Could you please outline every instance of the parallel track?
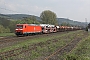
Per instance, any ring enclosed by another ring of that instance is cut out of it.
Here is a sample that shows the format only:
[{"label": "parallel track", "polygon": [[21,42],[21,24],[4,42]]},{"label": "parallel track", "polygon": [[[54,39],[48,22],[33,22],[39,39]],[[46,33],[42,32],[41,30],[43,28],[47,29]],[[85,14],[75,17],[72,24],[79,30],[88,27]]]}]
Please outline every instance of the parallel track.
[{"label": "parallel track", "polygon": [[47,60],[63,60],[61,59],[59,58],[64,55],[64,54],[72,51],[72,49],[74,49],[78,43],[83,39],[81,38],[86,38],[84,37],[88,36],[88,33],[87,35],[79,38],[77,38],[68,43],[64,46],[53,53],[44,59]]},{"label": "parallel track", "polygon": [[57,35],[61,35],[69,32],[59,32],[57,33],[46,34],[36,35],[28,36],[22,37],[12,36],[8,37],[0,38],[0,49],[6,47],[11,46],[20,42],[33,39],[36,38],[38,38],[46,36],[50,36],[51,37]]},{"label": "parallel track", "polygon": [[[1,56],[0,59],[2,59],[3,55],[5,58],[12,57],[12,56],[16,56],[22,53],[24,53],[31,50],[33,50],[37,48],[37,46],[44,46],[44,44],[47,44],[51,42],[58,42],[58,40],[57,39],[54,39],[54,40],[48,40],[46,43],[43,43],[41,42],[34,45],[30,45],[30,46],[28,46],[28,49],[26,50],[24,48],[19,48],[9,51],[3,53],[0,53],[0,56]],[[49,56],[45,60],[53,60],[54,59],[57,60],[57,59],[54,58],[52,59],[52,56],[53,56],[59,53],[60,55],[63,55],[64,52],[68,52],[71,51],[75,46],[82,38],[75,39],[70,42],[70,43],[60,49],[59,50]],[[22,39],[21,41],[25,40],[26,38],[36,38],[31,36],[31,37],[20,37],[20,39],[19,40]],[[8,38],[6,40],[3,41],[1,40],[1,42],[5,42],[8,43]],[[45,35],[42,36],[41,34],[40,36],[36,36],[38,38],[38,37],[42,37],[45,36]],[[20,50],[21,52],[18,53],[15,53],[15,52]],[[14,39],[14,38],[11,38],[10,41],[12,41],[13,42],[14,40],[11,39]],[[48,35],[47,33],[46,36],[49,36],[49,35],[53,36],[51,34]],[[18,41],[18,40],[16,40],[17,38],[15,38],[15,41]],[[56,33],[53,33],[57,35]],[[61,35],[59,34],[59,35]],[[69,48],[71,48],[69,49]],[[3,38],[4,39],[4,38]],[[59,38],[60,39],[60,38]],[[6,41],[7,41],[7,42]],[[59,53],[60,52],[60,53]]]}]

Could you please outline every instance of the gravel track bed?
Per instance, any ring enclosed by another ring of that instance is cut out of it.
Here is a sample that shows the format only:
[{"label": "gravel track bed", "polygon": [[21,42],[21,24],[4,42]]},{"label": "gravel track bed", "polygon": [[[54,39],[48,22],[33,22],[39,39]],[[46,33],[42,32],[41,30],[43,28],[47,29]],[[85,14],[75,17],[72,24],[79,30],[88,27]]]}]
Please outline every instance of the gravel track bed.
[{"label": "gravel track bed", "polygon": [[[21,41],[24,41],[25,39],[31,39],[32,38],[33,39],[33,38],[45,37],[46,36],[52,37],[57,35],[64,34],[64,33],[68,33],[68,32],[59,32],[59,33],[53,33],[53,34],[45,34],[45,35],[35,35],[35,36],[28,36],[28,37],[18,37],[18,38],[17,37],[14,37],[14,38],[10,37],[11,38],[9,42],[12,42],[15,41],[17,43],[16,41],[18,41],[19,38],[20,43]],[[52,40],[48,40],[48,41],[46,41],[46,43],[41,43],[41,42],[40,43],[34,44],[32,46],[31,50],[29,49],[28,50],[23,50],[23,51],[21,51],[21,53],[23,52],[23,53],[28,54],[28,51],[30,52],[30,51],[34,49],[37,49],[37,46],[44,47],[45,45],[49,45],[50,44],[50,42],[53,42],[54,43],[58,42],[59,39],[61,39],[61,38],[68,38],[71,37],[68,35],[68,36],[63,36],[59,38],[56,38]],[[8,40],[8,36],[7,39],[6,38],[3,38],[3,39],[6,39],[5,41],[2,42],[6,42]],[[77,33],[74,33],[74,34],[77,34]],[[21,60],[23,60],[22,58]],[[76,40],[74,41],[75,42]],[[10,46],[10,45],[7,45]],[[30,48],[31,46],[29,47]],[[10,53],[12,54],[11,52]],[[15,54],[18,55],[18,54]],[[12,39],[14,39],[12,40]],[[81,32],[82,32],[82,31]],[[80,32],[79,33],[80,33]],[[17,39],[17,40],[16,40]],[[20,40],[21,39],[21,40]],[[81,40],[81,39],[80,39]],[[1,40],[2,41],[2,40]],[[66,41],[67,42],[67,41]],[[12,44],[13,45],[13,44]],[[67,50],[67,49],[66,49]],[[8,55],[9,56],[9,55]],[[13,55],[12,55],[13,56]],[[20,59],[19,60],[20,60]]]},{"label": "gravel track bed", "polygon": [[31,39],[43,37],[48,36],[52,37],[53,36],[62,34],[69,33],[67,32],[59,32],[57,33],[46,34],[38,35],[29,36],[21,37],[12,36],[10,37],[6,37],[0,38],[0,49],[3,48],[10,46],[11,46],[20,42],[26,41],[27,40],[31,40]]},{"label": "gravel track bed", "polygon": [[63,47],[59,49],[55,52],[46,58],[44,59],[47,60],[62,60],[65,59],[61,57],[66,54],[67,54],[71,51],[72,51],[73,48],[76,47],[76,46],[78,43],[79,42],[84,38],[88,36],[88,33],[86,32],[84,32],[82,36],[77,38],[75,36],[75,40],[74,38],[70,43],[67,44]]}]

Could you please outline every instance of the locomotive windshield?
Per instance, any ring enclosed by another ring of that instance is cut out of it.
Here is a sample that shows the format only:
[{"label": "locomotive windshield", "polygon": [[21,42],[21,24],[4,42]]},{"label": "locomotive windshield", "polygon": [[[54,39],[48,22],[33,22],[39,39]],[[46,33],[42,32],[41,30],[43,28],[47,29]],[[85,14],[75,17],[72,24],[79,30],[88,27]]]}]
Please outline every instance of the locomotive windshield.
[{"label": "locomotive windshield", "polygon": [[23,28],[23,25],[17,25],[16,29],[17,28]]}]

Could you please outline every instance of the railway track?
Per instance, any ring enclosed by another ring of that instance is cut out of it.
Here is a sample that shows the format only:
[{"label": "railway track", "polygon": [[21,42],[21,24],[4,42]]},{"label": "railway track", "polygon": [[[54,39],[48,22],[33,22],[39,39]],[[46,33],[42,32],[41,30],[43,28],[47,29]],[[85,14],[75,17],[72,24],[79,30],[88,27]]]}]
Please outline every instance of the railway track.
[{"label": "railway track", "polygon": [[[53,40],[48,40],[48,41],[46,41],[46,43],[42,43],[41,41],[40,43],[34,44],[27,47],[28,49],[23,48],[23,47],[19,48],[10,51],[4,52],[3,53],[0,53],[0,59],[2,59],[2,57],[8,58],[8,57],[16,56],[23,53],[26,53],[28,51],[34,50],[37,49],[37,46],[39,46],[42,47],[45,46],[45,44],[50,44],[50,42],[53,42],[53,43],[58,42],[58,40],[56,40],[61,38],[53,39]],[[57,52],[59,52],[59,50],[53,54],[49,56],[49,58],[48,57],[46,59],[51,59],[51,56],[55,55],[55,54],[57,54]],[[71,42],[76,42],[77,41],[78,42],[78,40],[75,40]],[[22,38],[26,38],[26,37],[20,37],[22,39]],[[47,33],[46,36],[49,36]],[[55,35],[58,35],[55,33]],[[17,53],[17,51],[20,51]],[[50,34],[51,37],[52,35]],[[30,37],[27,37],[30,38]],[[35,38],[35,37],[32,37]],[[80,38],[77,38],[80,39]],[[68,48],[66,49],[67,50]],[[40,36],[41,37],[41,35]],[[67,47],[69,47],[67,46]],[[44,35],[45,36],[45,35]],[[38,37],[38,36],[37,36]],[[43,37],[43,36],[42,36]],[[6,39],[7,40],[7,39]],[[69,46],[70,46],[70,45]],[[73,46],[72,46],[73,47]],[[62,48],[63,49],[63,48]],[[16,53],[15,53],[16,52]]]},{"label": "railway track", "polygon": [[47,36],[51,37],[64,34],[69,33],[70,32],[59,32],[57,33],[45,34],[37,35],[29,36],[21,37],[13,36],[0,38],[0,49],[10,46],[15,45],[13,44],[18,44],[20,42],[27,41],[25,40],[30,40],[36,38],[44,37]]},{"label": "railway track", "polygon": [[11,46],[20,42],[26,41],[27,40],[31,40],[31,39],[43,37],[47,36],[51,37],[64,34],[68,33],[70,32],[60,32],[56,33],[48,34],[38,35],[30,36],[22,37],[18,37],[14,36],[10,37],[6,37],[0,38],[0,49],[10,46]]},{"label": "railway track", "polygon": [[73,50],[76,46],[82,39],[82,38],[86,38],[84,37],[88,36],[88,33],[86,36],[80,37],[73,40],[64,46],[53,53],[44,59],[47,60],[65,60],[60,57],[62,56],[64,56],[62,55],[67,54]]},{"label": "railway track", "polygon": [[[25,40],[30,40],[35,38],[39,38],[45,36],[49,36],[58,35],[59,33],[58,34],[56,33],[52,34],[53,35],[49,34],[37,35],[32,36],[20,37],[15,37],[17,36],[8,37],[0,38],[0,48],[2,48],[6,47],[11,46],[20,42],[27,41]],[[64,32],[60,33],[60,34],[66,33],[68,32]]]}]

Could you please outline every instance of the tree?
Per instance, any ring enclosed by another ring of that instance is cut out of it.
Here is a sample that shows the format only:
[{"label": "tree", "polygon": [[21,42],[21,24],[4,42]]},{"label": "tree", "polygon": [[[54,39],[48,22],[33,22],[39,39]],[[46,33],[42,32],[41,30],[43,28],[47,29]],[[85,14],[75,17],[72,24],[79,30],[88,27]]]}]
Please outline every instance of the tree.
[{"label": "tree", "polygon": [[5,28],[8,27],[9,23],[10,25],[10,20],[9,20],[6,18],[1,18],[0,16],[0,25],[3,25]]},{"label": "tree", "polygon": [[10,32],[10,29],[8,27],[6,28],[5,29],[3,25],[0,25],[0,33],[5,33]]},{"label": "tree", "polygon": [[3,33],[5,28],[1,25],[0,26],[0,33]]},{"label": "tree", "polygon": [[88,28],[90,28],[90,22],[88,25]]},{"label": "tree", "polygon": [[11,32],[15,32],[16,25],[16,21],[10,21],[10,22],[9,26],[8,26]]},{"label": "tree", "polygon": [[36,21],[36,20],[35,16],[30,16],[30,20],[32,20],[33,25]]},{"label": "tree", "polygon": [[21,23],[33,24],[39,24],[39,22],[37,21],[35,16],[32,16],[28,17],[24,17],[23,21],[22,19],[21,21],[23,22],[17,21]]},{"label": "tree", "polygon": [[42,21],[42,23],[49,24],[57,24],[57,22],[56,17],[57,17],[55,13],[49,10],[47,10],[43,11],[40,15],[40,17]]},{"label": "tree", "polygon": [[69,23],[65,22],[64,22],[60,25],[63,26],[71,26]]}]

